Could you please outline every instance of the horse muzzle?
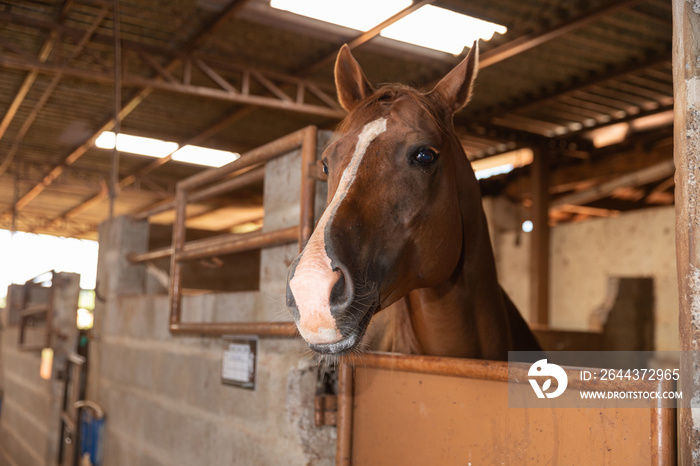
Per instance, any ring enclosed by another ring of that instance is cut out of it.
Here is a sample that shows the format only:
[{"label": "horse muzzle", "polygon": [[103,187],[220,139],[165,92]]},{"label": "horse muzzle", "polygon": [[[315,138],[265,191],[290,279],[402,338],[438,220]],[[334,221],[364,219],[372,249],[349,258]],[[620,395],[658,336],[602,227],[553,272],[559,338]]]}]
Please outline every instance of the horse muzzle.
[{"label": "horse muzzle", "polygon": [[299,258],[291,265],[287,286],[287,306],[292,314],[300,334],[312,350],[322,354],[343,354],[351,351],[360,344],[373,313],[376,307],[370,293],[359,290],[363,299],[358,301],[355,283],[349,270],[343,264],[337,264],[333,267],[328,263],[315,264],[307,260],[303,267],[299,265]]}]

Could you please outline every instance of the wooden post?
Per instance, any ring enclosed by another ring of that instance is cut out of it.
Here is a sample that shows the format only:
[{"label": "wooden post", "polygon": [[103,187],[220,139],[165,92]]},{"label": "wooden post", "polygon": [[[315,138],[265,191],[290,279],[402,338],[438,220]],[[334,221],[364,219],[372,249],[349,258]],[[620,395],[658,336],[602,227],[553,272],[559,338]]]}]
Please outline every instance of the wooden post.
[{"label": "wooden post", "polygon": [[530,287],[531,291],[530,300],[530,324],[549,325],[549,214],[549,179],[549,167],[546,148],[539,147],[534,149],[534,154],[532,166],[532,217],[533,227],[531,244],[530,269]]},{"label": "wooden post", "polygon": [[674,157],[676,168],[675,180],[676,232],[677,267],[679,290],[679,320],[680,346],[682,351],[680,384],[683,392],[683,403],[680,412],[679,464],[697,464],[700,459],[700,407],[692,408],[700,394],[700,382],[698,378],[700,363],[698,356],[700,336],[700,138],[700,64],[697,59],[700,54],[700,1],[673,0],[673,56],[675,131],[674,140]]}]

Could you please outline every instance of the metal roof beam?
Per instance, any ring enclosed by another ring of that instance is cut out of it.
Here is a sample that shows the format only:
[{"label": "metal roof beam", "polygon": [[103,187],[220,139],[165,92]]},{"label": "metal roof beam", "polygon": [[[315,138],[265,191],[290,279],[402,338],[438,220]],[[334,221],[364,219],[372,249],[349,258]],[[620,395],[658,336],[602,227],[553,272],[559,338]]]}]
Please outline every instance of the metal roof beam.
[{"label": "metal roof beam", "polygon": [[[14,204],[14,208],[7,211],[0,215],[0,220],[5,219],[8,215],[21,210],[49,186],[62,172],[65,166],[71,165],[93,146],[95,141],[102,132],[113,128],[115,122],[113,118],[106,122],[90,137],[67,156],[62,164],[56,166],[37,184],[25,194]],[[233,16],[238,13],[249,0],[231,0],[223,12],[203,28],[184,46],[184,51],[188,54],[210,36],[214,31],[220,27]],[[155,88],[146,85],[122,107],[117,119],[122,119],[134,110]],[[173,60],[165,69],[169,70],[177,64],[177,60]]]},{"label": "metal roof beam", "polygon": [[643,0],[621,0],[614,2],[605,4],[601,6],[565,22],[549,30],[534,34],[527,35],[508,42],[502,45],[481,54],[480,59],[480,70],[511,57],[536,47],[550,41],[599,19],[607,15],[613,14],[623,9],[630,8]]},{"label": "metal roof beam", "polygon": [[[121,80],[124,87],[142,87],[151,91],[156,89],[181,94],[208,98],[235,103],[276,109],[340,119],[347,113],[336,104],[334,107],[303,102],[299,98],[307,95],[306,90],[307,85],[306,81],[289,78],[282,82],[275,83],[274,79],[254,70],[246,70],[242,72],[249,75],[249,79],[257,81],[265,88],[275,93],[273,97],[253,94],[250,89],[238,91],[219,74],[214,75],[211,67],[207,67],[209,77],[216,76],[217,87],[188,84],[164,78],[162,69],[155,78],[130,75],[123,75]],[[27,60],[2,55],[0,65],[8,68],[57,74],[107,85],[113,83],[114,78],[112,74],[66,66]],[[293,99],[281,90],[279,86],[294,86],[297,98]],[[125,117],[133,108],[122,111],[121,119]],[[319,88],[312,85],[315,92],[321,92]],[[323,104],[328,103],[329,99],[324,99]],[[203,60],[198,60],[199,64],[203,64]]]}]

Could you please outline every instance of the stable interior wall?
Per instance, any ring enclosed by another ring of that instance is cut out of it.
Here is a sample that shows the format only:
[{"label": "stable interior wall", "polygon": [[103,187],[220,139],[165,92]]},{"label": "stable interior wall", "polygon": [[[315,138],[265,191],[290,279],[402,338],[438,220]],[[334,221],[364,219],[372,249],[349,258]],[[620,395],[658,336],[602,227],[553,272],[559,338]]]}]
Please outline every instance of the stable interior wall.
[{"label": "stable interior wall", "polygon": [[[335,427],[315,427],[314,422],[314,398],[317,387],[317,362],[310,357],[303,341],[293,338],[261,338],[258,347],[256,390],[249,390],[221,383],[221,369],[224,341],[221,337],[173,336],[168,329],[169,310],[167,294],[153,292],[159,288],[144,266],[129,264],[124,257],[131,252],[143,252],[148,246],[148,224],[121,217],[102,225],[100,232],[100,253],[98,269],[98,287],[103,300],[96,303],[94,337],[90,356],[89,397],[100,404],[107,413],[105,428],[105,466],[148,466],[335,464]],[[183,298],[182,320],[187,322],[246,321],[288,321],[292,319],[285,307],[285,288],[287,267],[299,251],[297,243],[263,250],[260,255],[260,291],[189,295]],[[300,151],[295,151],[267,164],[264,197],[265,209],[264,228],[267,232],[299,223]],[[321,132],[318,146],[322,148],[328,135]],[[319,191],[320,204],[325,205],[324,193]]]},{"label": "stable interior wall", "polygon": [[[655,303],[655,350],[660,351],[679,351],[678,314],[678,299],[674,227],[675,223],[674,206],[652,208],[624,213],[617,217],[595,219],[553,226],[550,232],[550,326],[556,329],[577,330],[595,330],[601,309],[605,308],[610,297],[611,277],[648,277],[653,279]],[[530,235],[519,230],[522,219],[515,208],[502,199],[486,199],[485,206],[490,222],[500,281],[525,318],[529,318],[530,296],[529,270],[530,258]]]},{"label": "stable interior wall", "polygon": [[58,464],[60,441],[60,416],[65,380],[66,354],[75,346],[77,331],[75,322],[78,303],[80,275],[72,273],[57,273],[54,282],[54,293],[45,295],[52,300],[54,333],[49,344],[54,354],[51,378],[47,380],[40,377],[41,349],[25,350],[19,348],[20,325],[16,317],[21,304],[13,309],[14,297],[23,294],[23,285],[11,285],[7,306],[2,313],[2,324],[0,335],[2,361],[0,365],[3,395],[0,413],[0,466],[53,466]]}]

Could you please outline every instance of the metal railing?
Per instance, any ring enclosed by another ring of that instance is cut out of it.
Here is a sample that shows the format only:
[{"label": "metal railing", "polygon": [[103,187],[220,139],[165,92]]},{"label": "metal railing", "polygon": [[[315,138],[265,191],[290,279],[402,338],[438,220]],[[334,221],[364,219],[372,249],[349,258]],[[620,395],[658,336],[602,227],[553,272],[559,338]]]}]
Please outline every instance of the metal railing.
[{"label": "metal railing", "polygon": [[[316,126],[310,126],[245,153],[235,161],[218,168],[209,169],[178,182],[174,199],[142,213],[137,218],[146,218],[173,209],[175,213],[171,246],[141,253],[129,255],[129,260],[138,263],[170,256],[169,303],[170,307],[169,330],[174,334],[222,335],[229,334],[254,334],[262,336],[292,337],[297,334],[294,322],[182,322],[182,306],[183,278],[182,263],[186,261],[209,258],[220,255],[271,247],[297,242],[301,250],[310,237],[314,227],[314,207],[316,174],[317,130]],[[197,201],[244,187],[264,179],[264,164],[297,149],[301,149],[301,176],[300,221],[298,226],[267,232],[260,231],[241,235],[230,234],[192,241],[185,241],[187,203]]]},{"label": "metal railing", "polygon": [[[27,281],[24,286],[23,293],[22,306],[19,312],[19,337],[18,346],[20,350],[31,351],[51,347],[51,336],[54,331],[53,324],[54,311],[53,307],[54,289],[56,282],[56,272],[52,270]],[[46,288],[49,283],[47,293],[38,301],[32,300],[32,288]]]}]

